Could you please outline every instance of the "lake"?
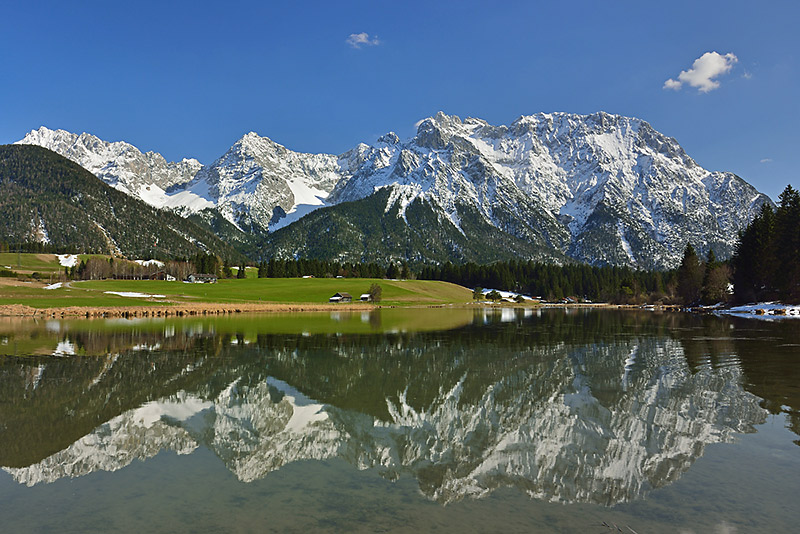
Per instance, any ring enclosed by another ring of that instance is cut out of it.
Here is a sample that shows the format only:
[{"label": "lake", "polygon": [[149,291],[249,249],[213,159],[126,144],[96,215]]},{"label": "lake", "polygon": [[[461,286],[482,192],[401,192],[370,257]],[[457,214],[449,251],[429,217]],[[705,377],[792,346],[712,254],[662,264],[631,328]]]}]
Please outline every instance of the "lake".
[{"label": "lake", "polygon": [[372,312],[229,316],[216,318],[72,321],[0,320],[0,509],[3,532],[551,532],[716,533],[800,531],[800,323],[624,310],[544,309],[387,309]]}]

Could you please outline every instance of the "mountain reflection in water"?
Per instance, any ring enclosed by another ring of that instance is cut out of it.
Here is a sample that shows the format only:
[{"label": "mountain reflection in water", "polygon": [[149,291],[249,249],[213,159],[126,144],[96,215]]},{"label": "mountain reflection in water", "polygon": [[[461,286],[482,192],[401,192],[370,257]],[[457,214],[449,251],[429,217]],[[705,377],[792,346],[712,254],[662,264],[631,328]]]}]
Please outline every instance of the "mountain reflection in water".
[{"label": "mountain reflection in water", "polygon": [[610,505],[633,500],[677,479],[703,454],[706,444],[728,442],[766,420],[770,402],[754,395],[736,348],[733,320],[641,313],[507,310],[497,313],[479,310],[465,327],[429,332],[401,332],[308,334],[300,324],[297,334],[260,333],[256,327],[240,332],[177,321],[155,327],[114,330],[71,329],[68,335],[50,325],[61,343],[99,355],[5,357],[0,362],[0,465],[19,482],[29,485],[101,471],[113,471],[167,449],[186,455],[201,446],[210,449],[243,483],[257,480],[293,461],[340,457],[358,469],[374,469],[390,480],[406,475],[415,477],[423,494],[440,503],[487,495],[497,488],[514,487],[540,500],[569,503],[582,502]]}]

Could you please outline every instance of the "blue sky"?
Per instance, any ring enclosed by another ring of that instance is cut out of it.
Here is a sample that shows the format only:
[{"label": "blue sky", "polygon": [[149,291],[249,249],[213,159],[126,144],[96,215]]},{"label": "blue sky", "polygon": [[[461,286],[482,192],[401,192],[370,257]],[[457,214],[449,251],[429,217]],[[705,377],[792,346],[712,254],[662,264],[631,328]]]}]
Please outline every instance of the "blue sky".
[{"label": "blue sky", "polygon": [[[655,2],[604,1],[575,2],[205,2],[7,2],[0,19],[0,144],[13,142],[39,126],[91,133],[109,141],[125,140],[144,150],[156,150],[172,161],[191,156],[209,164],[246,132],[255,131],[297,151],[340,153],[393,129],[403,138],[413,134],[416,121],[440,111],[506,125],[522,114],[558,111],[591,113],[599,110],[642,118],[665,134],[675,137],[697,162],[708,169],[735,172],[775,199],[789,182],[797,188],[800,153],[800,40],[797,29],[800,7],[797,1]],[[693,63],[710,51],[719,54],[697,64]]]}]

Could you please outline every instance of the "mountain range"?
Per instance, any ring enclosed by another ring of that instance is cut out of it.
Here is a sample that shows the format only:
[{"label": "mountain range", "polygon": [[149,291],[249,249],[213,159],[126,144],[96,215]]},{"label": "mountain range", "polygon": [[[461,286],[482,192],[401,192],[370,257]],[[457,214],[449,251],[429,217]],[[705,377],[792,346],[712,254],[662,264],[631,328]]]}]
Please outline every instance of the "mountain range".
[{"label": "mountain range", "polygon": [[306,257],[352,261],[406,260],[419,263],[453,261],[489,262],[499,259],[531,259],[561,263],[572,261],[649,268],[675,268],[688,242],[703,254],[712,248],[719,258],[731,256],[737,235],[770,199],[733,173],[707,171],[689,157],[676,140],[658,132],[643,120],[608,114],[541,113],[519,118],[509,125],[495,126],[478,119],[439,114],[419,122],[415,136],[405,140],[390,132],[371,145],[361,144],[341,155],[298,153],[251,131],[208,167],[191,158],[173,164],[154,152],[143,153],[126,142],[108,143],[90,135],[38,128],[17,143],[40,145],[77,162],[110,185],[159,208],[170,209],[224,231],[229,243],[258,238],[257,257]]}]

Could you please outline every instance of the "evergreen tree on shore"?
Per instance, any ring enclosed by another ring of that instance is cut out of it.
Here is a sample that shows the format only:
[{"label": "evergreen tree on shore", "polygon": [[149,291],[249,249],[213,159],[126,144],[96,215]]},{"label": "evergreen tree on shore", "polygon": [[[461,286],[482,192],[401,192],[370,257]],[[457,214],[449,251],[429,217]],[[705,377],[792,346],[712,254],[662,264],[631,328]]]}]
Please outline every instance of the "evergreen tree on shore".
[{"label": "evergreen tree on shore", "polygon": [[690,305],[699,301],[701,296],[701,291],[703,287],[703,277],[704,271],[693,246],[689,243],[685,248],[683,258],[680,266],[678,270],[678,293],[685,305]]},{"label": "evergreen tree on shore", "polygon": [[800,302],[800,193],[789,184],[780,195],[778,209],[774,210],[768,205],[764,205],[760,213],[739,236],[739,240],[732,262],[734,270],[734,296],[737,301],[746,302],[777,299],[792,302]]},{"label": "evergreen tree on shore", "polygon": [[775,284],[782,298],[794,301],[800,300],[800,193],[789,185],[779,197],[779,206],[775,220],[775,262],[777,266],[775,273],[776,277]]}]

